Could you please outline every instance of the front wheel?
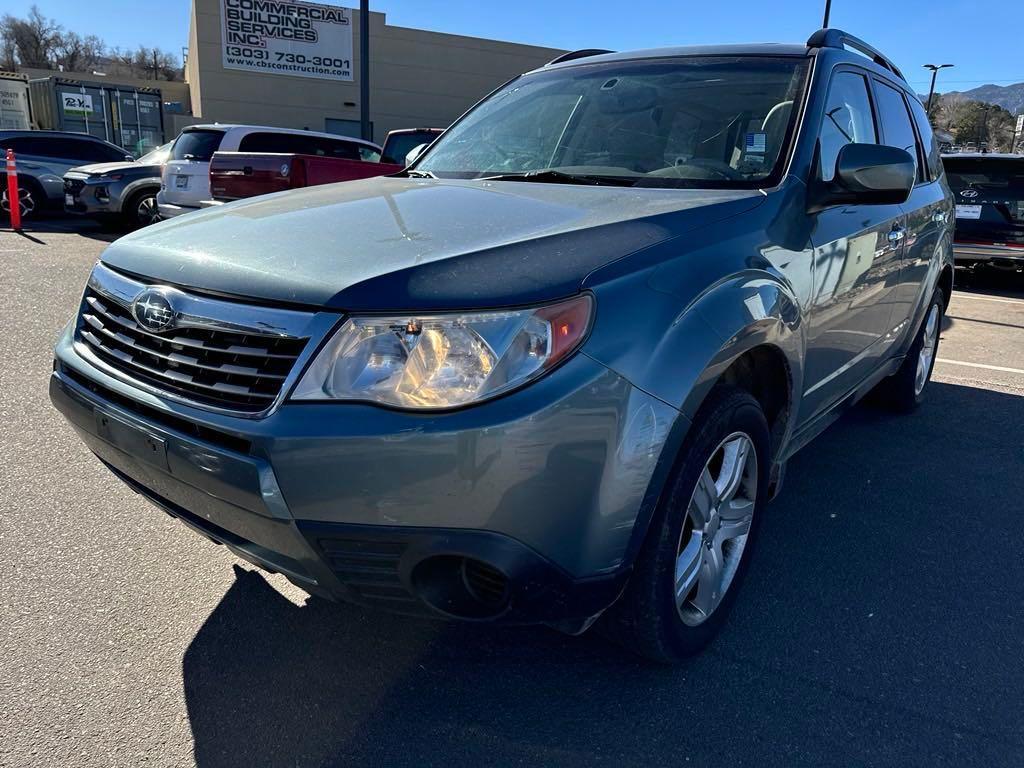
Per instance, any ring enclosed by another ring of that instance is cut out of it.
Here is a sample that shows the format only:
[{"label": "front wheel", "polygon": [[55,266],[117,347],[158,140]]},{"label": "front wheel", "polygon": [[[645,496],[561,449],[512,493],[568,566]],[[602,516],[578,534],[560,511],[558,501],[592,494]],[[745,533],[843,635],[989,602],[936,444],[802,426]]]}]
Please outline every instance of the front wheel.
[{"label": "front wheel", "polygon": [[701,651],[713,638],[727,618],[747,566],[767,494],[769,459],[769,430],[760,404],[745,391],[724,387],[715,390],[694,421],[689,439],[667,488],[623,597],[602,617],[601,626],[604,633],[639,654],[657,662],[671,663]]},{"label": "front wheel", "polygon": [[133,228],[140,228],[148,226],[160,220],[159,211],[156,200],[156,190],[139,192],[131,197],[125,207],[125,214],[129,225]]}]

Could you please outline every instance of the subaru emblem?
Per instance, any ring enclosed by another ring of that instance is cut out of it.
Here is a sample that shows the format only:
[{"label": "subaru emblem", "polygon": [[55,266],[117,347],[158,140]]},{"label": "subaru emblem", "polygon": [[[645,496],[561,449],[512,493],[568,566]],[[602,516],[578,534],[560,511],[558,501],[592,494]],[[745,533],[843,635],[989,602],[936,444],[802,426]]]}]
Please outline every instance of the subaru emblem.
[{"label": "subaru emblem", "polygon": [[157,332],[166,330],[172,326],[176,317],[176,313],[165,292],[158,288],[149,287],[142,291],[134,300],[132,306],[132,314],[139,325],[148,331]]}]

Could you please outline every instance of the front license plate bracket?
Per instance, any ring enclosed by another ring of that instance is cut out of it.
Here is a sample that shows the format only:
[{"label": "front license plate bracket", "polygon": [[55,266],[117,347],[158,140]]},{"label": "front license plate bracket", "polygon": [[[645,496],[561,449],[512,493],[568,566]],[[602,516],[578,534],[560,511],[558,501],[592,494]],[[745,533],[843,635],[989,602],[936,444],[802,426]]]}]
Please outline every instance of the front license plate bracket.
[{"label": "front license plate bracket", "polygon": [[98,436],[135,459],[158,467],[169,472],[166,440],[143,429],[133,425],[105,411],[97,409],[95,415]]}]

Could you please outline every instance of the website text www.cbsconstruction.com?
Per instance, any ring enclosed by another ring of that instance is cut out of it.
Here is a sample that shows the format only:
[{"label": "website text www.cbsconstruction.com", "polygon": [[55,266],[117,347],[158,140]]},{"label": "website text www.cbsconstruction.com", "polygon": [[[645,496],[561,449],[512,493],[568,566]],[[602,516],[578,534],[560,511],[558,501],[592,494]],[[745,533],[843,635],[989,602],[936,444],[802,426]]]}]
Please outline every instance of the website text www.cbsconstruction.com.
[{"label": "website text www.cbsconstruction.com", "polygon": [[226,57],[226,63],[236,65],[285,72],[293,72],[309,74],[320,74],[339,77],[350,75],[350,68],[326,67],[322,65],[275,62],[259,59]]}]

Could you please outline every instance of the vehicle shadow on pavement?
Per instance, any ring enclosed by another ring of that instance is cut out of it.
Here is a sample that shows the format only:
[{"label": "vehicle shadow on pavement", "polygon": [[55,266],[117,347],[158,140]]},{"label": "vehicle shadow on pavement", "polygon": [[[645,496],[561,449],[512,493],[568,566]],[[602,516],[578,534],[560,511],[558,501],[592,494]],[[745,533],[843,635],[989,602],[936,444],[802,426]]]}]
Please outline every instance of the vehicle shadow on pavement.
[{"label": "vehicle shadow on pavement", "polygon": [[922,410],[907,418],[860,406],[792,461],[783,494],[769,507],[750,573],[727,628],[707,653],[675,669],[640,662],[592,633],[573,639],[545,629],[502,629],[410,619],[314,599],[298,607],[277,592],[257,573],[238,568],[238,577],[195,637],[183,659],[184,688],[198,766],[493,765],[693,764],[817,765],[828,764],[1024,764],[1024,707],[1023,558],[1020,520],[1024,507],[1024,397],[934,382]]},{"label": "vehicle shadow on pavement", "polygon": [[1024,272],[995,269],[981,269],[974,271],[958,268],[955,275],[954,282],[955,290],[984,295],[1020,298],[1024,293]]},{"label": "vehicle shadow on pavement", "polygon": [[[63,216],[56,214],[46,214],[25,223],[23,230],[19,234],[38,244],[47,245],[45,235],[53,233],[74,233],[90,239],[111,243],[128,232],[124,229],[102,224],[91,219]],[[3,228],[0,232],[14,232],[8,228]]]}]

